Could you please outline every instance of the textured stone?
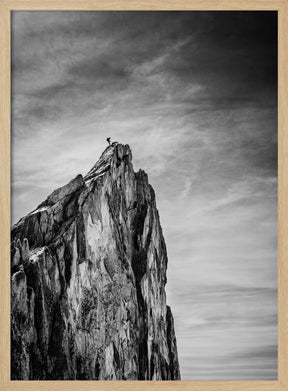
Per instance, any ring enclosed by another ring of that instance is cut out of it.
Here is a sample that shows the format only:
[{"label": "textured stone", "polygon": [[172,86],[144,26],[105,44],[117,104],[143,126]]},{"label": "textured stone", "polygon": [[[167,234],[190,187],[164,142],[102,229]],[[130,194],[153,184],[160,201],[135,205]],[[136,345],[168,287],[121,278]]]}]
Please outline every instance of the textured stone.
[{"label": "textured stone", "polygon": [[133,173],[132,156],[129,146],[114,143],[104,151],[95,165],[84,178],[80,175],[64,186],[54,191],[43,203],[12,227],[11,236],[11,379],[81,379],[118,380],[172,380],[180,378],[176,341],[171,310],[166,304],[165,286],[166,282],[167,253],[155,201],[155,194],[144,171]]}]

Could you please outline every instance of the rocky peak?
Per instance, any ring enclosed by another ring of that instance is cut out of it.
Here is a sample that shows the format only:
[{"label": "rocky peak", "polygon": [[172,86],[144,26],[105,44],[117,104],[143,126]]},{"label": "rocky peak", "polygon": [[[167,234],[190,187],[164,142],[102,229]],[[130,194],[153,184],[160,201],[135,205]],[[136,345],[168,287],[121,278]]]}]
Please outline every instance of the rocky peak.
[{"label": "rocky peak", "polygon": [[129,145],[123,145],[116,142],[114,142],[106,148],[96,163],[91,169],[84,177],[84,181],[88,181],[99,178],[101,176],[110,169],[117,168],[123,161],[127,163],[127,162],[131,163],[132,159],[132,154]]},{"label": "rocky peak", "polygon": [[134,172],[131,151],[128,145],[114,143],[105,149],[100,158],[85,176],[78,175],[66,185],[53,191],[38,207],[13,226],[11,232],[11,379],[83,379],[116,380],[171,380],[180,378],[176,341],[171,310],[166,304],[165,286],[166,282],[167,254],[153,190],[144,171]]}]

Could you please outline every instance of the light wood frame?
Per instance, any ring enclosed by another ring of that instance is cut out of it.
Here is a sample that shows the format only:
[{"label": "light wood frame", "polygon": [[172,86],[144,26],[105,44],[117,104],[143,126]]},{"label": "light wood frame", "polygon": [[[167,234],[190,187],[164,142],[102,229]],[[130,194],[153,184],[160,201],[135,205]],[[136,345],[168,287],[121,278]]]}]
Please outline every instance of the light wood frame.
[{"label": "light wood frame", "polygon": [[[145,0],[15,0],[0,0],[1,39],[0,84],[1,97],[0,126],[1,135],[0,144],[0,253],[1,257],[0,272],[0,391],[25,390],[46,391],[59,390],[63,391],[78,390],[84,391],[95,390],[141,390],[212,391],[239,390],[243,391],[288,390],[288,342],[287,338],[288,324],[287,298],[288,264],[288,115],[288,0]],[[14,10],[211,10],[273,10],[278,11],[278,381],[128,381],[10,381],[10,374],[10,81],[10,12]]]}]

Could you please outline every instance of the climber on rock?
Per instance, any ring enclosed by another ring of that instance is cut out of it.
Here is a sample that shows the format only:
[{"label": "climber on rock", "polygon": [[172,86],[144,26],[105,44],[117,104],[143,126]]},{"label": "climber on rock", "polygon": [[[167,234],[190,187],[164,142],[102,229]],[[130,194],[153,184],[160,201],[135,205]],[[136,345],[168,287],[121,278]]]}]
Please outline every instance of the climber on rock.
[{"label": "climber on rock", "polygon": [[110,139],[111,141],[111,137],[109,137],[108,136],[107,141],[110,147],[111,144]]}]

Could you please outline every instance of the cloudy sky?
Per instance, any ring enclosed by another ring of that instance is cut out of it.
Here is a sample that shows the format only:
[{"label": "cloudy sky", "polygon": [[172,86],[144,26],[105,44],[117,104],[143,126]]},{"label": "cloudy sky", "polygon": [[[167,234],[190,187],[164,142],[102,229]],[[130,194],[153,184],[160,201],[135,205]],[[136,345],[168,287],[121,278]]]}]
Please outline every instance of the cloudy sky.
[{"label": "cloudy sky", "polygon": [[157,202],[169,255],[167,293],[174,316],[182,376],[182,380],[271,380],[277,378],[277,66],[277,14],[272,12],[16,12],[12,13],[12,223],[33,209],[55,188],[64,184],[79,173],[86,174],[106,146],[106,137],[131,145],[135,169],[144,168],[156,192]]}]

